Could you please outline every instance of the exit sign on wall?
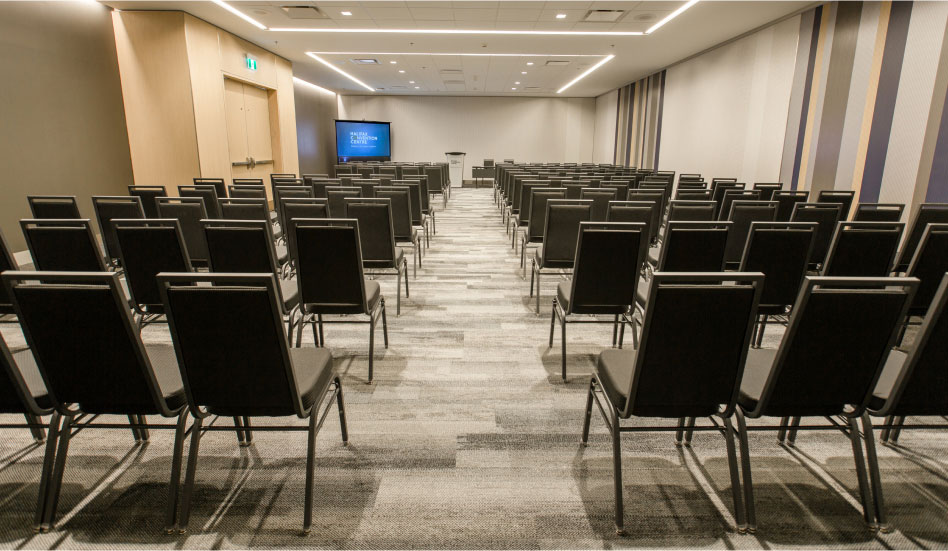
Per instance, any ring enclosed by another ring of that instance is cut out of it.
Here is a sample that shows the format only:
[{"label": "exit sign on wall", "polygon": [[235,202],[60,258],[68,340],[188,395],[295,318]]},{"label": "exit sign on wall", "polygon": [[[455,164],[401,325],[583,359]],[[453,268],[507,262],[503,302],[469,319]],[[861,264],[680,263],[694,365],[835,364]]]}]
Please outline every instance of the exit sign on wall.
[{"label": "exit sign on wall", "polygon": [[257,70],[257,60],[247,53],[245,56],[246,66],[248,70],[255,71]]}]

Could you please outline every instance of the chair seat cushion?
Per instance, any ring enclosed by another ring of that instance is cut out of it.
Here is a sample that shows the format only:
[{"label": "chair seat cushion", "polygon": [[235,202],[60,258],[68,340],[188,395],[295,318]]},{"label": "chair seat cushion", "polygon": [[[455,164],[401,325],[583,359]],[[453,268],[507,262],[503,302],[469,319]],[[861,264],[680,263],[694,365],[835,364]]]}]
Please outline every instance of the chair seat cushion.
[{"label": "chair seat cushion", "polygon": [[605,392],[615,407],[620,411],[624,410],[628,398],[627,394],[630,386],[636,360],[637,351],[628,349],[606,349],[601,352],[598,361],[596,370]]},{"label": "chair seat cushion", "polygon": [[543,246],[541,245],[535,249],[534,261],[540,269],[569,269],[573,267],[574,263],[572,260],[566,261],[552,261],[548,260],[544,261],[543,254]]},{"label": "chair seat cushion", "polygon": [[621,314],[628,311],[628,305],[600,305],[596,306],[586,305],[581,305],[575,312],[571,311],[571,298],[572,284],[571,280],[567,280],[560,282],[557,286],[557,300],[565,312],[569,313],[584,314]]},{"label": "chair seat cushion", "polygon": [[747,414],[756,409],[761,397],[776,356],[777,350],[773,349],[749,349],[741,382],[738,403]]},{"label": "chair seat cushion", "polygon": [[291,364],[304,411],[308,410],[319,403],[335,373],[333,368],[331,354],[326,348],[289,348]]},{"label": "chair seat cushion", "polygon": [[893,388],[907,358],[907,354],[899,349],[890,351],[869,403],[869,410],[877,411],[884,407],[892,392]]},{"label": "chair seat cushion", "polygon": [[571,293],[571,281],[562,281],[557,286],[557,300],[564,311],[569,312]]},{"label": "chair seat cushion", "polygon": [[386,268],[400,268],[405,256],[404,250],[399,247],[395,247],[395,258],[394,262],[389,260],[367,260],[363,259],[363,264],[365,268],[373,269]]},{"label": "chair seat cushion", "polygon": [[170,410],[174,411],[186,405],[186,397],[176,356],[175,351],[172,345],[156,344],[145,345],[146,353],[153,369],[160,392]]},{"label": "chair seat cushion", "polygon": [[49,409],[53,407],[53,403],[49,396],[43,379],[31,350],[26,349],[13,354],[14,361],[32,398],[40,408]]},{"label": "chair seat cushion", "polygon": [[366,279],[365,282],[365,287],[366,303],[370,312],[373,310],[381,299],[381,292],[380,285],[377,281]]},{"label": "chair seat cushion", "polygon": [[636,291],[636,301],[640,304],[645,306],[647,299],[651,282],[651,279],[647,280],[640,276],[637,286]]},{"label": "chair seat cushion", "polygon": [[296,280],[282,279],[280,282],[281,294],[283,301],[285,310],[288,311],[295,307],[299,302],[299,288]]}]

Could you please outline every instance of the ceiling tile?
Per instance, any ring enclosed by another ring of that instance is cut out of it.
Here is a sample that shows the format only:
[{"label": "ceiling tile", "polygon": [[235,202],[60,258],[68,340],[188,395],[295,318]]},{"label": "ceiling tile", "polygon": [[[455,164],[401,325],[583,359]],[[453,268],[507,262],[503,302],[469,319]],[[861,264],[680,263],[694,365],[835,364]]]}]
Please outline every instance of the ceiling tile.
[{"label": "ceiling tile", "polygon": [[410,8],[412,16],[417,20],[422,20],[426,21],[431,20],[450,21],[454,21],[453,10],[446,8],[425,7],[425,8],[412,7]]},{"label": "ceiling tile", "polygon": [[366,10],[370,17],[376,20],[395,19],[412,19],[412,14],[408,8],[384,7],[371,7],[366,9]]},{"label": "ceiling tile", "polygon": [[498,9],[488,9],[482,8],[480,9],[454,9],[454,19],[458,21],[477,21],[494,22],[497,17]]},{"label": "ceiling tile", "polygon": [[498,10],[498,21],[505,21],[533,22],[538,20],[541,12],[539,9],[505,9],[506,5]]}]

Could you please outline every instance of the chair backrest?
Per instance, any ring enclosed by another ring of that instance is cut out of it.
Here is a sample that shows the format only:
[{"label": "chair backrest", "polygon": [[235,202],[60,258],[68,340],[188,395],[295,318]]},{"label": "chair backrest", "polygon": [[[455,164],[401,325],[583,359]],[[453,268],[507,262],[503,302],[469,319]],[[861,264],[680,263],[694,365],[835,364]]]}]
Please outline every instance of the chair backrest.
[{"label": "chair backrest", "polygon": [[710,221],[715,219],[716,204],[712,201],[708,200],[685,200],[677,199],[669,202],[669,208],[668,221]]},{"label": "chair backrest", "polygon": [[353,219],[295,219],[288,230],[295,233],[300,253],[296,260],[297,278],[300,290],[300,303],[307,311],[331,313],[369,313],[365,292],[365,283],[358,221]]},{"label": "chair backrest", "polygon": [[598,188],[602,190],[613,189],[616,191],[614,200],[625,200],[628,196],[629,186],[628,182],[620,181],[609,181],[607,182],[601,182]]},{"label": "chair backrest", "polygon": [[313,198],[328,198],[326,192],[326,188],[332,186],[337,186],[341,185],[341,179],[317,178],[309,179],[310,185],[313,190]]},{"label": "chair backrest", "polygon": [[751,223],[756,222],[768,222],[775,221],[776,217],[777,203],[772,201],[740,200],[731,202],[728,218],[733,224],[729,232],[725,255],[725,263],[739,263],[743,253]]},{"label": "chair backrest", "polygon": [[664,241],[660,254],[657,270],[667,272],[712,272],[723,271],[725,259],[724,254],[731,222],[715,221],[711,222],[669,222],[666,227]]},{"label": "chair backrest", "polygon": [[831,278],[807,276],[802,286],[786,330],[752,416],[833,416],[848,410],[849,414],[860,415],[871,396],[888,351],[893,347],[918,282],[912,278]]},{"label": "chair backrest", "polygon": [[641,264],[648,246],[648,234],[645,224],[639,223],[605,222],[581,222],[579,230],[576,257],[574,262],[568,313],[585,314],[613,314],[625,312],[634,302]]},{"label": "chair backrest", "polygon": [[591,220],[595,222],[603,222],[607,219],[609,202],[619,199],[618,193],[619,189],[608,187],[601,188],[586,188],[581,191],[580,198],[592,200]]},{"label": "chair backrest", "polygon": [[[169,326],[189,406],[195,412],[205,408],[210,414],[231,415],[306,416],[289,355],[288,343],[282,324],[279,289],[275,275],[215,274],[163,274],[159,279],[168,317]],[[220,315],[224,312],[239,312],[239,315]],[[213,285],[198,286],[202,281]]]},{"label": "chair backrest", "polygon": [[713,181],[711,188],[712,200],[718,204],[719,210],[724,197],[725,192],[729,190],[744,190],[746,185],[747,184],[729,181]]},{"label": "chair backrest", "polygon": [[376,198],[389,199],[392,207],[393,226],[396,242],[402,242],[411,241],[412,235],[412,225],[413,215],[411,207],[410,191],[407,186],[380,186],[375,189]]},{"label": "chair backrest", "polygon": [[840,220],[841,206],[836,203],[796,203],[789,221],[817,222],[819,226],[811,258],[811,265],[820,264],[824,262],[837,224]]},{"label": "chair backrest", "polygon": [[165,186],[148,186],[128,185],[129,195],[139,197],[141,202],[144,213],[147,218],[158,218],[157,207],[155,200],[159,197],[167,197],[167,192]]},{"label": "chair backrest", "polygon": [[611,201],[608,206],[607,217],[607,222],[620,222],[643,223],[650,237],[657,231],[652,229],[652,222],[656,217],[656,213],[658,206],[656,202],[652,201]]},{"label": "chair backrest", "polygon": [[214,186],[218,199],[227,197],[227,185],[223,178],[193,178],[193,185],[197,186],[204,185],[210,185]]},{"label": "chair backrest", "polygon": [[264,182],[262,178],[233,178],[232,181],[233,185],[252,185],[263,186]]},{"label": "chair backrest", "polygon": [[412,226],[421,226],[424,214],[422,210],[422,190],[421,185],[418,181],[410,180],[393,180],[392,186],[403,186],[407,188],[409,192],[409,199],[411,208],[412,220]]},{"label": "chair backrest", "polygon": [[145,217],[140,197],[128,196],[93,196],[92,201],[95,214],[105,248],[107,257],[115,262],[120,258],[117,241],[111,225],[111,220],[116,218],[127,219]]},{"label": "chair backrest", "polygon": [[[210,270],[217,273],[229,273],[278,274],[279,265],[269,228],[263,220],[222,220],[204,220],[202,223],[208,244]],[[163,270],[164,272],[181,271],[186,270]]]},{"label": "chair backrest", "polygon": [[396,176],[397,171],[395,166],[379,166],[379,174],[389,175]]},{"label": "chair backrest", "polygon": [[193,271],[188,255],[188,250],[177,219],[117,219],[114,224],[122,255],[122,262],[129,290],[135,309],[141,313],[148,312],[154,313],[162,311],[162,303],[156,277],[161,272],[186,272]]},{"label": "chair backrest", "polygon": [[[708,416],[721,411],[728,416],[735,406],[754,324],[763,281],[763,273],[714,273],[681,274],[656,272],[651,281],[645,309],[642,333],[627,393],[628,398],[620,415],[626,418],[633,415],[667,417]],[[682,337],[687,336],[687,345],[683,346]]]},{"label": "chair backrest", "polygon": [[823,276],[876,277],[885,277],[892,271],[893,264],[904,229],[904,224],[899,222],[838,222],[821,272]]},{"label": "chair backrest", "polygon": [[77,219],[81,218],[75,196],[37,196],[31,195],[27,197],[33,218],[36,219]]},{"label": "chair backrest", "polygon": [[753,189],[760,191],[760,195],[759,199],[764,200],[773,200],[773,195],[776,191],[780,191],[783,187],[783,183],[754,183]]},{"label": "chair backrest", "polygon": [[948,224],[928,224],[909,265],[906,271],[906,276],[917,278],[920,282],[910,311],[912,315],[922,315],[927,312],[944,273],[948,272]]},{"label": "chair backrest", "polygon": [[935,223],[939,224],[948,223],[948,203],[924,203],[919,205],[914,215],[913,220],[909,227],[911,228],[903,245],[899,255],[899,259],[896,264],[896,271],[905,271],[916,252],[921,238],[925,231],[928,224]]},{"label": "chair backrest", "polygon": [[286,227],[286,220],[283,207],[285,199],[300,198],[313,198],[314,194],[312,186],[286,186],[278,185],[273,188],[273,197],[275,210],[281,227]]},{"label": "chair backrest", "polygon": [[[945,397],[948,392],[948,370],[944,361],[948,353],[948,287],[948,276],[943,276],[911,349],[904,358],[901,369],[894,380],[888,397],[881,410],[875,413],[885,416],[926,415],[945,415],[948,410]],[[890,352],[890,358],[903,356],[905,353],[897,349]]]},{"label": "chair backrest", "polygon": [[858,203],[853,218],[854,221],[876,222],[899,222],[906,205],[899,203]]},{"label": "chair backrest", "polygon": [[271,186],[276,185],[280,185],[275,182],[282,181],[292,181],[296,180],[296,174],[290,173],[272,173],[268,176],[270,177]]},{"label": "chair backrest", "polygon": [[[0,231],[0,273],[10,270],[18,270],[19,266],[3,235],[2,231]],[[6,288],[0,285],[0,314],[9,314],[13,313],[12,301],[6,292]]]},{"label": "chair backrest", "polygon": [[360,187],[344,186],[331,186],[326,188],[327,197],[330,211],[330,216],[334,218],[344,218],[346,210],[345,202],[347,198],[356,198],[361,197],[362,191]]},{"label": "chair backrest", "polygon": [[580,222],[591,221],[592,211],[592,200],[548,199],[544,226],[542,256],[543,266],[554,264],[572,266],[574,262]]},{"label": "chair backrest", "polygon": [[403,166],[401,170],[403,176],[410,175],[419,175],[419,170],[420,170],[418,166]]},{"label": "chair backrest", "polygon": [[439,193],[446,182],[446,174],[443,173],[441,165],[424,166],[424,174],[429,176],[429,193]]},{"label": "chair backrest", "polygon": [[529,218],[529,222],[527,226],[527,242],[537,242],[542,241],[543,237],[544,226],[546,221],[547,204],[549,199],[567,199],[567,191],[562,188],[538,187],[532,189],[527,211]]},{"label": "chair backrest", "polygon": [[107,269],[93,233],[90,220],[86,219],[41,220],[23,219],[20,223],[35,269],[40,271],[103,272]]},{"label": "chair backrest", "polygon": [[657,208],[653,211],[653,218],[650,225],[650,229],[651,233],[650,240],[655,243],[661,225],[665,210],[665,201],[666,197],[664,192],[660,190],[652,190],[629,189],[627,201],[651,201],[655,202]]},{"label": "chair backrest", "polygon": [[[266,199],[266,188],[262,185],[251,185],[242,184],[238,185],[233,185],[229,186],[229,198],[253,198]],[[223,217],[227,216],[222,212]],[[223,198],[219,202],[223,203]]]},{"label": "chair backrest", "polygon": [[582,183],[565,182],[560,184],[561,188],[566,190],[566,199],[579,199],[581,196],[582,190],[593,187],[590,182]]},{"label": "chair backrest", "polygon": [[200,221],[208,218],[204,205],[204,200],[200,197],[167,197],[156,199],[160,218],[177,218],[190,260],[194,263],[206,264],[209,260],[206,238]]},{"label": "chair backrest", "polygon": [[[57,272],[7,272],[1,277],[13,297],[18,317],[51,397],[61,412],[66,413],[66,404],[79,404],[82,411],[95,414],[151,414],[174,415],[164,399],[148,356],[134,323],[117,273]],[[53,323],[49,317],[56,312],[81,313],[91,323]]]},{"label": "chair backrest", "polygon": [[760,200],[760,190],[724,189],[722,198],[719,204],[717,214],[717,218],[721,220],[730,220],[731,210],[731,205],[736,201],[755,201]]},{"label": "chair backrest", "polygon": [[351,174],[353,169],[352,165],[346,164],[338,164],[334,166],[334,173],[337,177],[341,174]]},{"label": "chair backrest", "polygon": [[854,199],[855,191],[849,190],[820,190],[816,202],[821,203],[832,203],[841,205],[840,217],[840,221],[844,221],[848,220],[852,203]]},{"label": "chair backrest", "polygon": [[780,190],[773,193],[772,200],[777,201],[778,205],[777,216],[777,221],[790,221],[794,208],[797,203],[807,203],[809,192],[805,191],[787,190]]},{"label": "chair backrest", "polygon": [[220,218],[219,196],[215,186],[211,185],[196,185],[192,186],[178,186],[179,197],[199,197],[203,199],[208,218]]},{"label": "chair backrest", "polygon": [[360,187],[362,190],[362,198],[375,198],[375,189],[383,183],[378,179],[355,179],[352,183],[353,186]]},{"label": "chair backrest", "polygon": [[367,199],[361,198],[348,198],[345,203],[345,217],[358,220],[363,262],[366,267],[373,268],[381,268],[396,267],[396,251],[391,204],[390,200],[374,198]]},{"label": "chair backrest", "polygon": [[[283,228],[291,227],[293,219],[330,218],[330,212],[328,199],[304,198],[295,197],[293,198],[283,198],[281,202],[284,219],[284,223]],[[287,247],[290,259],[295,259],[297,256],[297,244],[294,235],[290,232],[286,232],[286,239]]]},{"label": "chair backrest", "polygon": [[797,297],[802,282],[807,272],[811,252],[817,229],[817,224],[812,222],[751,222],[744,251],[738,271],[745,272],[762,272],[765,276],[760,303],[761,308],[767,307],[781,314],[784,306],[792,306]]},{"label": "chair backrest", "polygon": [[266,198],[237,198],[232,197],[220,200],[222,219],[230,220],[257,220],[270,222],[269,210]]}]

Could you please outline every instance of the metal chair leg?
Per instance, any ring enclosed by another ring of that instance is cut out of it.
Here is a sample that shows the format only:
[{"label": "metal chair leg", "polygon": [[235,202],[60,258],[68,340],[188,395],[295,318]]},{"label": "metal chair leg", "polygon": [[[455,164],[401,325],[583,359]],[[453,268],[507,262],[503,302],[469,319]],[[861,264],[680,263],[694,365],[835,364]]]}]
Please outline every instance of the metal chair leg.
[{"label": "metal chair leg", "polygon": [[58,448],[56,454],[51,478],[50,478],[47,497],[47,505],[45,509],[43,520],[40,526],[40,531],[45,532],[51,530],[54,526],[60,496],[65,464],[68,452],[68,448],[72,434],[72,428],[73,418],[65,415],[64,417],[59,436]]},{"label": "metal chair leg", "polygon": [[251,445],[253,437],[252,436],[251,424],[250,417],[246,416],[242,416],[242,421],[245,445],[247,446]]},{"label": "metal chair leg", "polygon": [[199,449],[203,419],[198,416],[192,425],[192,433],[187,466],[178,526],[179,532],[183,534],[187,532],[190,515],[191,501],[196,472],[196,467]]},{"label": "metal chair leg", "polygon": [[550,325],[549,348],[552,348],[553,344],[554,334],[555,329],[556,313],[557,299],[554,297],[552,305],[551,320]]},{"label": "metal chair leg", "polygon": [[312,521],[312,507],[314,487],[315,447],[315,441],[317,429],[318,407],[313,407],[310,412],[310,420],[308,434],[307,447],[305,493],[304,498],[304,516],[302,533],[305,535],[310,533]]},{"label": "metal chair leg", "polygon": [[863,507],[863,514],[864,520],[870,527],[874,527],[874,515],[870,503],[869,486],[862,446],[860,433],[855,418],[848,419],[849,431],[856,469],[859,488],[860,499]]},{"label": "metal chair leg", "polygon": [[42,531],[43,524],[48,504],[48,497],[50,481],[52,476],[55,462],[58,438],[61,428],[62,418],[59,413],[54,411],[50,419],[48,426],[48,436],[46,440],[46,447],[44,457],[41,477],[37,499],[37,504],[34,516],[33,530],[36,532]]},{"label": "metal chair leg", "polygon": [[886,518],[884,504],[883,491],[873,433],[873,427],[870,419],[868,413],[864,412],[862,416],[863,438],[865,442],[866,450],[866,456],[872,490],[875,518],[881,532],[886,533],[891,531]]},{"label": "metal chair leg", "polygon": [[319,345],[317,346],[324,347],[325,345],[324,325],[323,321],[322,314],[316,314],[316,321],[318,325],[319,341]]},{"label": "metal chair leg", "polygon": [[142,437],[139,430],[135,425],[137,424],[137,420],[135,415],[129,414],[127,418],[131,426],[129,427],[132,433],[135,444],[142,441]]},{"label": "metal chair leg", "polygon": [[890,442],[894,444],[897,443],[902,430],[902,426],[905,422],[905,416],[898,416],[896,419],[896,424],[891,433],[890,434]]},{"label": "metal chair leg", "polygon": [[376,326],[376,318],[370,316],[370,321],[369,326],[370,330],[369,339],[369,351],[368,374],[367,384],[371,384],[373,379],[374,357],[374,338]]},{"label": "metal chair leg", "polygon": [[401,287],[401,271],[397,270],[397,277],[396,300],[396,316],[400,316],[400,309]]},{"label": "metal chair leg", "polygon": [[30,425],[29,429],[33,437],[35,442],[40,443],[44,441],[46,437],[45,429],[42,426],[42,420],[38,417],[29,413],[24,414],[26,422]]},{"label": "metal chair leg", "polygon": [[619,316],[617,313],[614,318],[613,328],[612,341],[612,346],[614,349],[617,345],[618,334]]},{"label": "metal chair leg", "polygon": [[566,365],[566,320],[565,316],[560,320],[561,332],[561,357],[562,379],[565,384],[567,382]]},{"label": "metal chair leg", "polygon": [[139,426],[139,433],[141,437],[142,441],[147,443],[150,439],[150,435],[149,430],[147,424],[147,418],[143,415],[136,416]]},{"label": "metal chair leg", "polygon": [[623,495],[621,455],[621,434],[618,417],[612,412],[612,421],[611,425],[613,453],[614,482],[615,502],[615,524],[616,534],[620,536],[625,535],[624,526]]},{"label": "metal chair leg", "polygon": [[678,418],[677,429],[675,435],[675,440],[676,446],[681,446],[683,441],[684,430],[686,419],[683,417]]},{"label": "metal chair leg", "polygon": [[687,417],[686,422],[683,445],[687,447],[691,445],[694,433],[693,429],[695,425],[695,417]]},{"label": "metal chair leg", "polygon": [[584,417],[584,421],[581,439],[581,443],[585,446],[588,442],[588,439],[591,417],[595,388],[595,379],[591,377],[587,396],[587,400]]},{"label": "metal chair leg", "polygon": [[745,533],[747,529],[745,514],[745,509],[741,495],[741,486],[737,462],[738,464],[734,440],[734,428],[732,423],[730,417],[722,418],[724,429],[727,451],[729,472],[731,481],[731,490],[734,507],[735,518],[738,533]]},{"label": "metal chair leg", "polygon": [[742,482],[746,512],[747,531],[751,533],[755,533],[757,529],[756,514],[756,509],[754,497],[746,423],[744,415],[740,408],[736,408],[736,415],[740,450],[742,473]]},{"label": "metal chair leg", "polygon": [[409,279],[407,273],[407,259],[403,259],[403,270],[404,274],[405,288],[406,298],[410,298]]},{"label": "metal chair leg", "polygon": [[802,417],[796,416],[791,418],[791,420],[787,436],[787,445],[794,446],[797,433],[797,428],[800,424]]},{"label": "metal chair leg", "polygon": [[348,432],[345,412],[345,408],[343,394],[343,389],[338,375],[335,379],[335,384],[337,389],[336,396],[338,413],[339,413],[342,441],[345,446],[348,442]]},{"label": "metal chair leg", "polygon": [[169,486],[169,493],[166,514],[166,534],[174,534],[177,530],[176,521],[178,502],[178,495],[180,487],[180,477],[182,462],[183,448],[186,430],[187,416],[187,409],[185,409],[179,414],[176,428],[172,460],[171,476]]},{"label": "metal chair leg", "polygon": [[880,433],[880,440],[883,444],[887,444],[889,439],[890,431],[896,417],[891,415],[884,419],[884,426]]},{"label": "metal chair leg", "polygon": [[783,443],[786,438],[787,429],[789,422],[789,417],[782,417],[780,422],[779,429],[777,435],[777,439],[779,443]]},{"label": "metal chair leg", "polygon": [[540,282],[541,274],[538,269],[536,272],[536,314],[539,315],[540,307]]},{"label": "metal chair leg", "polygon": [[380,299],[381,317],[382,317],[383,333],[384,347],[387,349],[389,345],[388,333],[387,328],[387,320],[385,304],[384,297]]}]

